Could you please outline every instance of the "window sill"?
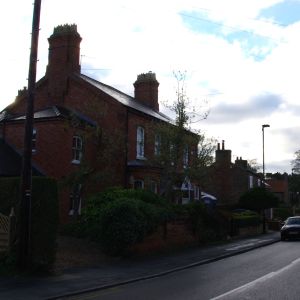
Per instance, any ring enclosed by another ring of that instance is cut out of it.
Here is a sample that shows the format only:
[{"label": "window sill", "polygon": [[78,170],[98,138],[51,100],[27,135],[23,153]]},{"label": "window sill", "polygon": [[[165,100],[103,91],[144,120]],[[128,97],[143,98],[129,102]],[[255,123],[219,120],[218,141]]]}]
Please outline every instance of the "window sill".
[{"label": "window sill", "polygon": [[79,165],[81,162],[78,160],[72,160],[71,162],[72,164]]},{"label": "window sill", "polygon": [[136,156],[136,159],[141,160],[147,160],[147,158],[143,156]]}]

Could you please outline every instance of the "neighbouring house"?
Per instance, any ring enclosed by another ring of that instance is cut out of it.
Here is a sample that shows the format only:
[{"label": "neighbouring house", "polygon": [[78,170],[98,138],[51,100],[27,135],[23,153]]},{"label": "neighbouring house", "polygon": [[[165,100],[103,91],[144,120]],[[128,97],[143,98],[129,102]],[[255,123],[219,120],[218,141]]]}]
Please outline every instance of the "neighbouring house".
[{"label": "neighbouring house", "polygon": [[268,177],[266,178],[266,182],[268,185],[269,190],[275,194],[278,198],[280,202],[287,204],[289,204],[289,192],[288,181],[288,177],[287,173],[284,173],[283,175],[275,177]]},{"label": "neighbouring house", "polygon": [[[60,216],[61,222],[67,222],[71,216],[80,214],[85,195],[90,192],[101,190],[106,187],[113,186],[148,189],[156,193],[163,193],[162,172],[162,166],[152,163],[152,157],[159,154],[160,140],[153,129],[155,124],[164,123],[174,126],[169,118],[159,111],[158,92],[159,83],[156,78],[155,73],[150,72],[138,75],[134,85],[134,98],[108,85],[81,74],[80,57],[80,47],[81,37],[77,31],[76,25],[64,25],[56,27],[49,39],[49,53],[48,64],[45,76],[37,82],[34,107],[33,145],[32,156],[34,166],[39,173],[70,184],[60,191]],[[9,165],[11,172],[6,174],[3,165],[4,175],[20,175],[20,155],[23,147],[25,114],[27,91],[25,87],[17,96],[15,102],[5,108],[0,114],[0,161]],[[197,143],[186,149],[180,169],[183,170],[191,164],[193,155],[197,154]],[[192,132],[185,132],[193,136]],[[91,181],[91,174],[95,175]]]},{"label": "neighbouring house", "polygon": [[232,161],[232,154],[231,150],[225,149],[225,142],[222,140],[222,148],[219,142],[215,154],[215,161],[212,166],[209,167],[208,172],[207,181],[204,187],[205,191],[215,196],[218,200],[217,204],[220,206],[231,206],[237,204],[241,195],[250,189],[256,187],[261,186],[262,180],[260,175],[249,169],[247,160],[242,159],[242,157],[238,157],[233,164]]}]

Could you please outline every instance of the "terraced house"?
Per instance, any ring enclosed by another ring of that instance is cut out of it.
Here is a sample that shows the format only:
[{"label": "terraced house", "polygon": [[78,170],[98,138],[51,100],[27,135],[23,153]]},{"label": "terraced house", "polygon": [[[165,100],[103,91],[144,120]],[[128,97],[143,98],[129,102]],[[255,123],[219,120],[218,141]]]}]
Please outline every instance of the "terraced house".
[{"label": "terraced house", "polygon": [[[170,119],[159,111],[158,92],[159,84],[154,73],[150,72],[138,75],[134,85],[134,98],[108,85],[81,74],[80,59],[80,46],[81,38],[75,25],[64,25],[56,27],[49,39],[49,59],[45,76],[37,82],[34,108],[33,151],[33,164],[35,173],[53,177],[61,181],[72,183],[61,191],[60,200],[60,216],[62,222],[67,222],[70,216],[79,214],[84,201],[84,195],[94,190],[97,191],[109,186],[116,186],[149,189],[157,193],[163,193],[162,166],[154,163],[154,157],[160,154],[161,138],[153,129],[158,124],[169,124],[173,126]],[[0,175],[19,175],[20,163],[16,157],[22,155],[26,99],[27,92],[25,88],[19,91],[15,101],[0,113],[0,143],[1,167],[4,171]],[[185,148],[182,163],[177,167],[180,173],[191,164],[192,158],[197,152],[196,144]],[[196,189],[195,184],[191,189]],[[6,158],[10,158],[9,164]]]}]

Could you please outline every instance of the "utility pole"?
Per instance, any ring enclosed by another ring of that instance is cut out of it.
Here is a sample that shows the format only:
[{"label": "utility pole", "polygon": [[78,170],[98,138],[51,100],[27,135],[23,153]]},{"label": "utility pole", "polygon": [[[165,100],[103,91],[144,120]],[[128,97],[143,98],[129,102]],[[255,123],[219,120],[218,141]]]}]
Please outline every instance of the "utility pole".
[{"label": "utility pole", "polygon": [[27,104],[25,126],[23,157],[22,170],[21,177],[20,198],[21,199],[20,212],[19,228],[18,232],[19,236],[17,259],[18,267],[24,269],[30,267],[31,263],[31,206],[32,184],[32,139],[34,106],[37,62],[38,44],[39,30],[40,16],[41,0],[35,0],[34,5],[32,27],[31,46],[29,67],[28,80],[28,85]]}]

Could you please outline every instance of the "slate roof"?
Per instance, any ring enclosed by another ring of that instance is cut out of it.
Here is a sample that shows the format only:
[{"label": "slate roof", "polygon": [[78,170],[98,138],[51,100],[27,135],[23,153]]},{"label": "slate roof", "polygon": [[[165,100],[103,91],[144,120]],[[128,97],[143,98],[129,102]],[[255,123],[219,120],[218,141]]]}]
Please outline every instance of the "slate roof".
[{"label": "slate roof", "polygon": [[[36,120],[41,119],[58,118],[56,117],[67,118],[75,117],[82,121],[92,126],[96,126],[96,122],[91,119],[83,114],[76,111],[73,111],[64,107],[56,106],[52,106],[36,112],[34,114],[34,119]],[[25,120],[25,115],[18,116],[14,116],[6,114],[5,115],[5,111],[3,111],[0,115],[0,122],[5,120],[8,121],[14,121]]]},{"label": "slate roof", "polygon": [[167,116],[150,108],[145,105],[144,105],[139,101],[132,97],[112,87],[104,84],[85,75],[81,74],[78,76],[85,81],[113,98],[125,106],[129,107],[143,113],[169,123],[172,123],[172,119],[171,119]]},{"label": "slate roof", "polygon": [[[0,139],[0,177],[20,176],[21,173],[22,159],[21,155],[10,146],[1,138]],[[44,175],[37,169],[37,168],[33,166],[32,171],[33,175],[38,176]]]}]

